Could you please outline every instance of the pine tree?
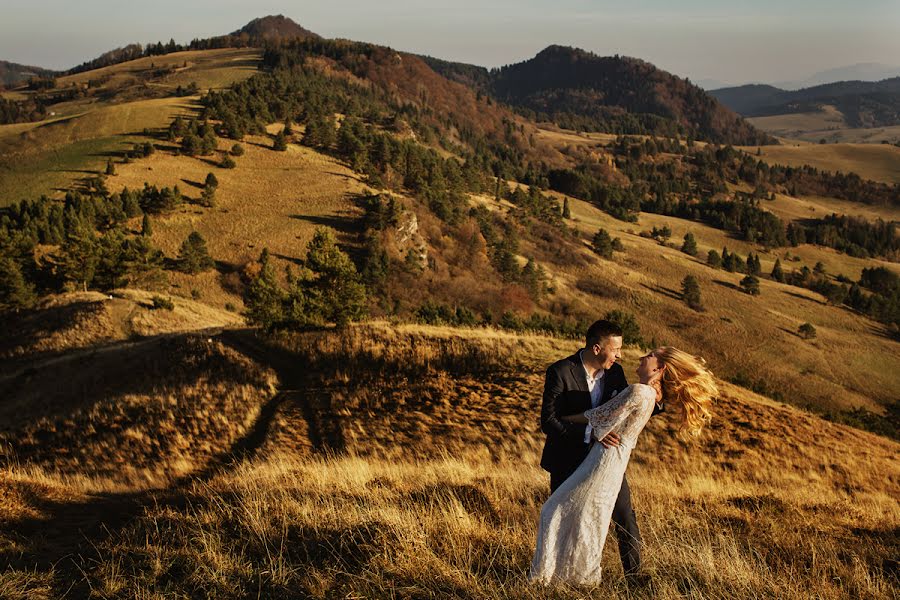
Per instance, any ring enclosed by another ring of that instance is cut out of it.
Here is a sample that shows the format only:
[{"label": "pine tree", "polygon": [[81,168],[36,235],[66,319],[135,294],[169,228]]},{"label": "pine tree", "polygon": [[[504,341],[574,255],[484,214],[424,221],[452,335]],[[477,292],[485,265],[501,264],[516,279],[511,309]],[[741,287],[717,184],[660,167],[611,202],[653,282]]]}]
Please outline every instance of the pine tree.
[{"label": "pine tree", "polygon": [[721,266],[722,262],[719,253],[712,249],[708,251],[707,258],[707,264],[712,267],[717,268]]},{"label": "pine tree", "polygon": [[771,275],[772,279],[779,282],[784,282],[785,278],[780,259],[776,259]]},{"label": "pine tree", "polygon": [[236,167],[236,162],[227,154],[223,156],[223,157],[219,165],[222,168],[228,169],[232,169]]},{"label": "pine tree", "polygon": [[327,322],[333,322],[340,326],[345,326],[352,320],[357,319],[364,314],[366,298],[364,287],[353,263],[348,256],[338,248],[333,234],[328,229],[318,229],[307,247],[306,267],[314,274],[314,280],[307,284],[311,303],[317,315]]},{"label": "pine tree", "polygon": [[691,275],[686,275],[682,281],[682,298],[689,307],[698,311],[702,309],[702,303],[700,286],[696,278]]},{"label": "pine tree", "polygon": [[244,149],[242,145],[237,143],[232,146],[231,151],[231,155],[234,156],[242,156],[244,153]]},{"label": "pine tree", "polygon": [[108,159],[106,167],[105,173],[107,176],[111,176],[116,175],[116,171],[115,166],[112,160],[113,159]]},{"label": "pine tree", "polygon": [[216,188],[218,185],[218,180],[216,176],[210,171],[205,178],[204,186],[207,188]]},{"label": "pine tree", "polygon": [[37,298],[33,286],[25,279],[17,262],[10,257],[0,257],[0,313],[7,311],[15,311],[32,306]]},{"label": "pine tree", "polygon": [[213,259],[209,255],[204,238],[198,232],[194,231],[185,239],[181,246],[176,260],[178,270],[186,273],[193,274],[199,273],[213,268],[215,264]]},{"label": "pine tree", "polygon": [[592,248],[597,254],[606,259],[612,259],[613,255],[612,239],[607,231],[601,228],[597,232],[592,239]]},{"label": "pine tree", "polygon": [[568,198],[565,198],[564,201],[562,213],[562,217],[565,219],[571,219],[571,212]]},{"label": "pine tree", "polygon": [[694,236],[691,232],[687,232],[684,237],[683,244],[681,248],[681,251],[691,256],[695,256],[698,254],[698,250],[696,242]]},{"label": "pine tree", "polygon": [[759,280],[755,276],[751,275],[747,275],[741,280],[740,285],[745,292],[751,295],[759,295],[760,291]]},{"label": "pine tree", "polygon": [[274,138],[273,146],[273,150],[278,151],[287,151],[287,144],[286,137],[284,131],[279,131]]},{"label": "pine tree", "polygon": [[250,283],[245,290],[244,301],[246,308],[246,315],[251,323],[259,325],[265,330],[270,331],[277,327],[285,321],[285,307],[286,295],[278,283],[274,268],[269,259],[268,251],[264,249],[259,260],[261,268],[259,273]]},{"label": "pine tree", "polygon": [[93,279],[99,259],[96,235],[87,225],[79,224],[70,230],[61,248],[62,254],[61,267],[63,275],[67,280],[77,283],[85,292]]},{"label": "pine tree", "polygon": [[215,206],[215,196],[216,188],[212,186],[205,186],[201,193],[200,202],[201,205],[208,208],[211,208]]},{"label": "pine tree", "polygon": [[284,123],[283,132],[285,136],[289,136],[293,134],[292,120],[289,116],[285,118]]}]

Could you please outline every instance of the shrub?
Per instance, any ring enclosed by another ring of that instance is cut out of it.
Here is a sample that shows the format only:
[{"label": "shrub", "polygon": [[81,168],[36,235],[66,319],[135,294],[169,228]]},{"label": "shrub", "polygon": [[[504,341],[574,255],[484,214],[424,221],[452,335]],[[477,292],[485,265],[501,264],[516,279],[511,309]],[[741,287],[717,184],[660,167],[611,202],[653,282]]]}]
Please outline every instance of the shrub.
[{"label": "shrub", "polygon": [[815,338],[817,336],[817,332],[814,326],[811,323],[807,322],[800,325],[798,329],[798,335],[802,338],[807,340]]},{"label": "shrub", "polygon": [[152,297],[152,309],[157,310],[166,310],[171,311],[175,308],[174,303],[171,299],[156,295]]}]

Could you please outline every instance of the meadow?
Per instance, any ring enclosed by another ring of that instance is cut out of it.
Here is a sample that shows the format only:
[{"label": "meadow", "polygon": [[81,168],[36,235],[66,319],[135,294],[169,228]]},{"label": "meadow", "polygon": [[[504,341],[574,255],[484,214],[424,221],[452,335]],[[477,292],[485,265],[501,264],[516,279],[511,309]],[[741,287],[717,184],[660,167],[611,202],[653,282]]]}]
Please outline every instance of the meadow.
[{"label": "meadow", "polygon": [[[48,444],[40,456],[25,457],[0,469],[0,548],[9,565],[0,575],[0,596],[12,598],[372,597],[547,598],[619,597],[636,598],[893,598],[896,590],[900,483],[896,442],[831,423],[724,382],[712,425],[697,440],[679,441],[671,414],[655,417],[643,434],[629,470],[651,585],[628,589],[612,543],[603,556],[604,580],[597,588],[537,588],[526,581],[538,511],[547,493],[547,476],[537,466],[541,437],[537,420],[543,365],[578,348],[577,342],[530,335],[375,323],[340,332],[312,332],[270,340],[227,330],[211,342],[179,342],[182,353],[255,369],[233,352],[270,364],[278,376],[278,392],[229,408],[232,423],[243,413],[249,424],[229,458],[199,454],[187,475],[169,470],[170,479],[110,483],[109,466],[88,461],[75,476],[66,473],[63,445]],[[150,399],[135,405],[144,417],[131,425],[152,436],[154,422],[169,422]],[[102,447],[103,454],[131,455],[127,434]],[[171,453],[143,453],[149,467],[169,464]],[[174,420],[169,435],[191,436],[191,422]],[[180,369],[166,379],[194,387],[189,370]],[[640,349],[627,348],[623,363],[631,373]],[[247,376],[229,366],[216,377]],[[194,401],[200,412],[213,399]],[[210,432],[194,432],[194,445]]]}]

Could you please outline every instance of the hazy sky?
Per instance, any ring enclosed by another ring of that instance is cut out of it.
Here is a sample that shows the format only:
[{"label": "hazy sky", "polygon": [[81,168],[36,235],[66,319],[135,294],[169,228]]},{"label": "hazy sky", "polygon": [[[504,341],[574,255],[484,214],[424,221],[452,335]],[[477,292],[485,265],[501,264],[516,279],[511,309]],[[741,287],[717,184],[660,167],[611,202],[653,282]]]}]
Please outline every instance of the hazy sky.
[{"label": "hazy sky", "polygon": [[900,0],[755,0],[751,1],[675,0],[636,1],[576,0],[503,0],[499,1],[371,0],[287,1],[265,0],[155,0],[149,1],[65,0],[0,0],[0,59],[57,69],[69,68],[113,48],[133,42],[147,43],[172,38],[181,43],[234,31],[253,18],[281,13],[320,35],[380,43],[399,49],[491,67],[526,60],[551,43],[576,46],[604,55],[621,54],[643,58],[664,69],[696,81],[709,78],[728,83],[803,79],[817,71],[863,62],[900,64]]}]

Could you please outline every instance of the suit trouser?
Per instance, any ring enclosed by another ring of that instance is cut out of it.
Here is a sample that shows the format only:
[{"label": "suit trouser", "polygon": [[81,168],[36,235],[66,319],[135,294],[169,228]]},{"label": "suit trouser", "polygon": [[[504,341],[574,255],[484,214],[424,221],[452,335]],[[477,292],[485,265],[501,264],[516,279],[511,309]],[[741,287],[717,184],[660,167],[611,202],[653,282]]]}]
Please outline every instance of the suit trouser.
[{"label": "suit trouser", "polygon": [[[635,513],[632,507],[630,490],[626,478],[623,477],[622,485],[614,506],[611,519],[614,525],[624,572],[627,575],[636,573],[640,570],[641,556],[641,539]],[[550,485],[551,495],[574,471],[578,467],[577,463],[572,470],[552,473],[550,475]]]}]

